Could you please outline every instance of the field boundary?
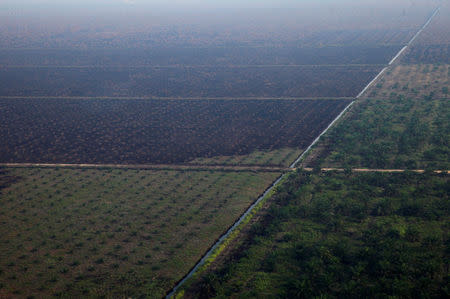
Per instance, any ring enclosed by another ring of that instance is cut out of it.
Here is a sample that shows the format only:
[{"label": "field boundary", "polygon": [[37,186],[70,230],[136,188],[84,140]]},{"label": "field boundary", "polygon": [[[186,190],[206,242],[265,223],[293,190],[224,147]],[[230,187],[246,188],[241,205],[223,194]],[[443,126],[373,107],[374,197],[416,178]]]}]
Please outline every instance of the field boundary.
[{"label": "field boundary", "polygon": [[[353,173],[401,173],[410,172],[420,174],[424,174],[428,172],[436,174],[450,174],[450,170],[428,170],[430,171],[423,169],[382,169],[360,168],[351,168],[347,169],[343,168],[321,168],[320,171],[325,172],[341,172],[350,171]],[[310,172],[316,171],[312,168],[298,168],[303,170],[305,171]]]},{"label": "field boundary", "polygon": [[293,170],[286,167],[273,167],[261,165],[262,166],[249,166],[205,165],[166,164],[153,164],[155,165],[147,164],[69,164],[35,163],[0,163],[0,167],[7,168],[65,168],[88,169],[126,169],[149,170],[165,170],[196,171],[247,171],[270,172],[285,172]]},{"label": "field boundary", "polygon": [[437,15],[440,10],[440,7],[437,7],[433,13],[429,18],[427,21],[419,30],[412,38],[408,43],[406,46],[410,46],[415,40],[426,28],[431,22],[436,15]]},{"label": "field boundary", "polygon": [[212,101],[217,100],[262,100],[260,101],[269,100],[311,100],[309,101],[318,100],[353,100],[355,97],[124,97],[110,96],[112,97],[104,96],[0,96],[0,99],[21,100],[19,99],[42,100],[60,99],[62,100],[66,99],[71,100],[178,100],[182,101],[183,100],[208,100]]},{"label": "field boundary", "polygon": [[[258,198],[255,202],[236,222],[211,248],[200,260],[186,276],[176,284],[172,290],[167,294],[166,299],[176,296],[177,292],[182,285],[196,273],[196,272],[209,258],[215,254],[215,250],[220,247],[221,244],[225,242],[228,235],[232,234],[235,229],[243,223],[245,219],[252,211],[265,197],[269,193],[277,187],[290,173],[284,173],[272,184],[262,196]],[[413,37],[394,57],[385,68],[382,69],[372,81],[368,83],[366,87],[356,96],[330,124],[294,162],[289,168],[294,170],[296,165],[300,162],[305,155],[308,154],[315,144],[319,141],[320,137],[324,135],[345,113],[373,84],[387,70],[401,55],[408,47],[427,26],[438,12],[440,8],[439,6],[425,23]],[[364,172],[368,172],[366,169]]]},{"label": "field boundary", "polygon": [[[37,47],[0,47],[0,51],[23,50],[64,50],[78,50],[82,51],[87,50],[131,50],[136,49],[132,47],[130,48],[104,47],[91,47],[87,48],[59,47],[49,47],[45,48]],[[186,46],[178,47],[176,45],[172,46],[164,47],[162,49],[178,48],[185,49],[222,49],[245,48],[281,48],[277,45],[268,46],[264,45],[245,45],[223,46]],[[337,43],[328,45],[328,47],[333,48],[339,48],[351,46],[360,46],[362,45],[357,43],[353,44],[341,44]],[[370,46],[402,46],[404,43],[386,43],[372,44],[371,42]],[[301,49],[315,49],[319,46],[306,45],[299,47]],[[153,47],[144,47],[143,50],[151,50]]]},{"label": "field boundary", "polygon": [[316,68],[325,67],[377,67],[385,66],[387,64],[284,64],[250,65],[246,64],[228,65],[186,65],[182,64],[178,65],[133,65],[132,66],[126,65],[0,65],[0,69],[9,69],[42,68],[55,69],[59,68],[64,69],[104,69],[108,68],[131,69],[165,69],[188,68],[275,68],[282,67],[280,68],[289,67],[295,68],[306,67]]},{"label": "field boundary", "polygon": [[305,156],[327,131],[341,118],[344,114],[355,102],[356,101],[351,101],[341,112],[327,127],[308,147],[304,152],[300,154],[300,155],[290,166],[290,168],[295,168],[295,167]]},{"label": "field boundary", "polygon": [[194,266],[185,277],[180,280],[168,293],[165,298],[172,298],[177,292],[180,287],[188,280],[196,274],[198,270],[208,265],[221,253],[231,240],[232,240],[236,237],[243,225],[249,222],[255,213],[264,201],[271,196],[277,186],[286,178],[289,173],[283,173],[276,181],[272,183],[258,199],[249,206],[249,207],[227,231],[215,242],[201,259]]},{"label": "field boundary", "polygon": [[[143,170],[164,170],[187,171],[211,171],[238,172],[242,171],[257,172],[281,172],[279,173],[293,172],[299,170],[310,172],[316,171],[316,169],[308,167],[279,167],[257,166],[237,166],[215,165],[203,165],[163,164],[148,165],[142,164],[129,165],[123,164],[56,164],[34,163],[0,163],[0,168],[57,168],[80,169],[120,169]],[[379,173],[405,173],[403,172],[423,173],[430,172],[438,174],[450,174],[450,170],[437,170],[415,169],[383,169],[361,168],[333,168],[327,167],[325,168],[320,168],[320,171],[325,172],[341,172],[350,171],[356,173],[378,172]]]},{"label": "field boundary", "polygon": [[311,150],[319,140],[321,136],[322,136],[331,128],[333,124],[337,122],[344,114],[358,99],[362,97],[367,90],[391,67],[394,65],[394,64],[402,55],[409,47],[412,43],[420,34],[431,22],[434,17],[436,16],[440,9],[438,6],[434,11],[432,15],[428,18],[426,22],[404,47],[400,49],[400,50],[390,61],[387,66],[382,69],[373,80],[369,82],[359,94],[354,98],[352,102],[347,105],[347,106],[336,118],[313,142],[300,156],[291,166],[295,166],[307,155],[308,155]]}]

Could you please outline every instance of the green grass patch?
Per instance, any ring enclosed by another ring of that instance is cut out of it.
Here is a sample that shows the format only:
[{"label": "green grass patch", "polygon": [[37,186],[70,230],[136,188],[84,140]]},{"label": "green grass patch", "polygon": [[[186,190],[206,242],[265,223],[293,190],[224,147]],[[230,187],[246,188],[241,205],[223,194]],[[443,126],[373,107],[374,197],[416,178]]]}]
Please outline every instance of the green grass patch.
[{"label": "green grass patch", "polygon": [[273,173],[200,171],[77,169],[47,168],[3,169],[1,176],[8,182],[0,191],[0,285],[0,296],[15,296],[16,292],[25,297],[29,295],[72,297],[133,297],[144,296],[160,298],[188,271],[215,241],[280,174]]}]

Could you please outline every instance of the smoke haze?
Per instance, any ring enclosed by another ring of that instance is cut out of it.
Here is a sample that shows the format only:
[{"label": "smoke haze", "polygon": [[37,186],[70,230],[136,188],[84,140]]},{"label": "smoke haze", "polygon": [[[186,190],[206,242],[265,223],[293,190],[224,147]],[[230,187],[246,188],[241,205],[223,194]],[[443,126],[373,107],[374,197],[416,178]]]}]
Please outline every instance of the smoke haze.
[{"label": "smoke haze", "polygon": [[66,43],[70,45],[93,39],[144,34],[153,34],[152,39],[168,39],[175,44],[190,43],[196,39],[217,39],[222,43],[226,41],[239,42],[276,40],[292,41],[314,32],[329,30],[339,30],[412,29],[418,26],[440,1],[436,0],[367,0],[363,1],[337,0],[276,0],[217,0],[213,1],[199,0],[174,0],[170,1],[156,0],[149,1],[141,0],[69,0],[65,1],[47,0],[3,0],[0,4],[0,36],[3,40],[0,46],[9,47],[46,46]]}]

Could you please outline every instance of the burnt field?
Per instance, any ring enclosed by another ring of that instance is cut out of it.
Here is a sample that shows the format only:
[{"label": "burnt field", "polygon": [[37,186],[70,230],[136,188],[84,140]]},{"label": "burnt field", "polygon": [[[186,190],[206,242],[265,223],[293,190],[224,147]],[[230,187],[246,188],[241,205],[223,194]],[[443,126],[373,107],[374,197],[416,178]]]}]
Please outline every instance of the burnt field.
[{"label": "burnt field", "polygon": [[441,45],[417,45],[411,48],[408,53],[402,60],[402,62],[412,64],[450,64],[450,44],[443,44]]},{"label": "burnt field", "polygon": [[200,97],[353,97],[381,70],[381,66],[325,66],[321,67],[307,66],[300,67],[292,66],[279,67],[167,67],[163,68],[153,67],[136,68],[124,67],[80,68],[0,68],[0,96],[60,96],[65,97],[82,96],[95,97],[99,96],[116,97],[175,97],[179,98]]},{"label": "burnt field", "polygon": [[395,28],[397,29],[362,29],[340,30],[326,30],[315,32],[302,38],[299,42],[301,45],[306,46],[316,47],[323,44],[328,45],[364,46],[397,45],[401,45],[407,43],[415,33],[415,29],[409,28],[401,29]]},{"label": "burnt field", "polygon": [[204,100],[68,100],[45,99],[39,100],[4,100],[0,101],[0,155],[2,163],[94,163],[129,164],[182,163],[201,157],[206,157],[247,154],[257,150],[272,150],[285,147],[302,148],[310,144],[313,140],[350,101],[344,100],[264,100],[216,100],[212,101]]},{"label": "burnt field", "polygon": [[402,47],[394,45],[385,46],[348,46],[308,47],[304,48],[295,46],[263,47],[210,47],[170,48],[128,49],[91,49],[87,50],[73,49],[0,49],[0,66],[134,66],[148,65],[153,66],[180,65],[305,65],[352,64],[383,64],[390,60]]}]

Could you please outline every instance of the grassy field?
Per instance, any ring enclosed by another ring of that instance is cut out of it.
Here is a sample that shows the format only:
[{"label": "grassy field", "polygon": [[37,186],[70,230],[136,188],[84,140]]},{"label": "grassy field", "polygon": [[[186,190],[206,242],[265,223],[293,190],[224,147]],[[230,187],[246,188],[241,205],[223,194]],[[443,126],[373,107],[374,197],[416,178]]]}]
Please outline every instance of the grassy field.
[{"label": "grassy field", "polygon": [[279,174],[273,173],[191,171],[124,170],[28,168],[7,169],[2,168],[0,175],[0,297],[10,297],[25,298],[32,295],[43,298],[56,295],[69,298],[79,297],[161,297],[188,271],[208,248],[269,185]]},{"label": "grassy field", "polygon": [[237,165],[241,166],[243,165],[274,166],[287,167],[291,165],[295,160],[302,152],[302,149],[290,148],[284,148],[280,149],[263,151],[255,151],[247,155],[223,156],[216,157],[210,158],[198,158],[194,160],[189,162],[189,164],[202,165],[228,165],[232,166]]},{"label": "grassy field", "polygon": [[446,100],[430,100],[426,101],[418,99],[406,98],[402,96],[397,96],[386,99],[372,99],[366,100],[353,109],[348,119],[337,127],[324,139],[324,143],[331,148],[324,153],[322,166],[329,167],[350,167],[418,169],[430,168],[446,170],[450,169],[449,150],[450,130],[450,102]]},{"label": "grassy field", "polygon": [[380,82],[369,91],[370,96],[364,98],[359,101],[338,125],[325,136],[311,155],[303,164],[307,166],[342,167],[421,169],[429,168],[446,170],[450,168],[450,154],[449,150],[450,130],[450,103],[447,91],[449,70],[448,65],[398,65],[385,75]]},{"label": "grassy field", "polygon": [[184,298],[341,298],[345,297],[384,298],[391,296],[405,298],[418,297],[435,298],[448,296],[448,269],[450,230],[450,208],[448,198],[449,177],[445,176],[409,174],[359,174],[349,175],[332,173],[314,174],[298,173],[291,177],[278,191],[269,210],[264,213],[261,220],[253,225],[248,233],[228,256],[190,284],[184,291]]}]

